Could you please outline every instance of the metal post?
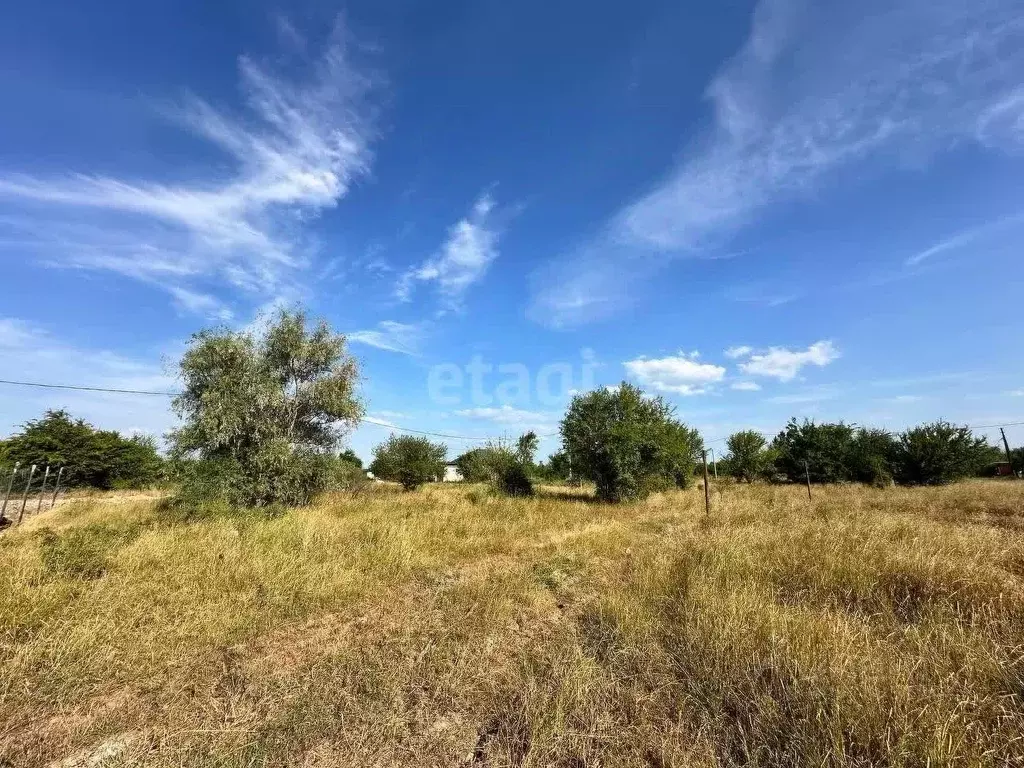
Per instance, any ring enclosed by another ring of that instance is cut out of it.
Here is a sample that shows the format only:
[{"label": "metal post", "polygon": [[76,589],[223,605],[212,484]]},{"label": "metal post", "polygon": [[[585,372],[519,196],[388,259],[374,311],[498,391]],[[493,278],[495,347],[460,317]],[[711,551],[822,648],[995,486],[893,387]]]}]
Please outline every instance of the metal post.
[{"label": "metal post", "polygon": [[806,487],[809,501],[812,501],[811,484],[809,474],[809,468],[807,460],[804,461],[805,469]]},{"label": "metal post", "polygon": [[6,490],[2,507],[0,510],[0,521],[3,520],[11,491],[15,478],[16,474],[20,467],[20,462],[16,462],[12,471]]},{"label": "metal post", "polygon": [[64,467],[60,467],[58,473],[55,484],[51,501],[50,506],[51,510],[55,504],[58,493],[60,489],[60,484],[63,471]]},{"label": "metal post", "polygon": [[25,486],[21,507],[18,519],[18,525],[22,522],[29,491],[36,469],[36,465],[32,463],[29,476]]},{"label": "metal post", "polygon": [[709,478],[707,464],[707,450],[702,450],[704,487],[705,497],[706,515],[710,514],[711,507]]},{"label": "metal post", "polygon": [[718,480],[717,465],[717,458],[715,452],[713,448],[706,449],[711,452],[712,458],[712,463],[713,471],[716,481]]},{"label": "metal post", "polygon": [[46,487],[50,471],[48,463],[45,468],[44,476],[37,503],[37,515],[41,510],[43,499],[46,494]]}]

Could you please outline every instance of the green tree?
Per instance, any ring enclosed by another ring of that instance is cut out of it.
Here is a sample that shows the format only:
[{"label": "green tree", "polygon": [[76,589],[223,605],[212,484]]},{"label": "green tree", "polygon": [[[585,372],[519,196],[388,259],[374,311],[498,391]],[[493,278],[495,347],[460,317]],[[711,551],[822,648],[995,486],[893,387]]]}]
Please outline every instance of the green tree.
[{"label": "green tree", "polygon": [[[174,408],[185,424],[171,435],[172,453],[184,470],[206,480],[191,487],[201,495],[221,498],[232,505],[259,506],[277,503],[304,504],[328,485],[333,459],[331,454],[347,429],[353,427],[364,411],[355,391],[358,375],[356,361],[346,353],[344,336],[334,334],[323,320],[311,328],[303,312],[280,311],[262,333],[221,329],[196,333],[179,365],[184,392],[174,400]],[[213,463],[201,470],[196,463]]]},{"label": "green tree", "polygon": [[805,477],[805,461],[812,483],[833,483],[855,480],[853,466],[855,427],[842,423],[818,423],[805,419],[801,424],[792,418],[784,430],[777,435],[772,444],[776,457],[776,469],[791,481],[802,482]]},{"label": "green tree", "polygon": [[853,480],[881,487],[891,484],[894,480],[893,469],[898,446],[895,436],[886,430],[871,428],[860,428],[855,433],[850,453],[850,470]]},{"label": "green tree", "polygon": [[539,439],[534,431],[529,431],[518,438],[516,446],[516,453],[519,460],[525,467],[532,467],[534,460],[534,456],[539,444]]},{"label": "green tree", "polygon": [[536,436],[531,432],[519,438],[515,451],[507,445],[499,443],[490,445],[485,449],[484,462],[489,476],[488,480],[494,489],[507,496],[518,497],[532,496],[534,492],[533,484],[529,474],[532,468],[532,454],[535,449],[524,451],[524,445],[529,448],[530,438],[536,444]]},{"label": "green tree", "polygon": [[674,409],[660,397],[646,397],[639,388],[624,381],[616,390],[602,389],[574,397],[561,424],[561,432],[564,448],[573,456],[573,471],[595,482],[598,498],[614,502],[644,498],[651,492],[675,486],[684,487],[690,480],[702,443],[696,431],[688,428],[674,418]]},{"label": "green tree", "polygon": [[534,434],[528,433],[517,441],[515,450],[505,443],[499,442],[489,444],[483,447],[471,449],[457,458],[455,462],[464,480],[471,482],[487,482],[499,492],[509,496],[531,496],[534,492],[530,474],[533,465],[524,462],[524,453],[522,449],[525,443],[524,439]]},{"label": "green tree", "polygon": [[155,439],[147,436],[125,437],[114,431],[99,430],[81,419],[73,419],[65,410],[48,410],[41,418],[27,422],[19,433],[5,442],[6,463],[20,462],[24,467],[33,464],[65,467],[61,483],[71,486],[84,486],[102,489],[144,487],[158,482],[163,477],[164,463],[157,450]]},{"label": "green tree", "polygon": [[1014,473],[1019,474],[1024,473],[1024,447],[1018,447],[1011,450],[1010,455],[1011,469]]},{"label": "green tree", "polygon": [[488,460],[489,448],[479,447],[468,450],[455,459],[454,463],[465,481],[473,483],[488,482],[490,478],[490,472]]},{"label": "green tree", "polygon": [[435,481],[444,475],[447,448],[444,444],[434,443],[424,437],[390,435],[387,441],[374,447],[373,452],[374,458],[369,469],[376,477],[400,483],[405,490],[412,490],[427,482]]},{"label": "green tree", "polygon": [[910,429],[900,434],[896,455],[897,478],[901,483],[930,485],[950,483],[975,474],[991,455],[989,446],[984,437],[975,437],[967,426],[956,426],[942,420]]},{"label": "green tree", "polygon": [[351,448],[347,448],[340,453],[339,458],[341,460],[355,466],[355,467],[362,468],[363,464],[360,458]]},{"label": "green tree", "polygon": [[760,433],[751,430],[736,432],[727,439],[727,447],[729,452],[727,464],[730,473],[738,479],[752,482],[756,479],[763,477],[768,469],[769,459],[769,454],[766,449],[767,441]]},{"label": "green tree", "polygon": [[564,451],[558,450],[549,457],[547,462],[542,462],[536,465],[535,472],[537,476],[546,481],[555,482],[566,482],[569,478],[569,465],[568,456]]}]

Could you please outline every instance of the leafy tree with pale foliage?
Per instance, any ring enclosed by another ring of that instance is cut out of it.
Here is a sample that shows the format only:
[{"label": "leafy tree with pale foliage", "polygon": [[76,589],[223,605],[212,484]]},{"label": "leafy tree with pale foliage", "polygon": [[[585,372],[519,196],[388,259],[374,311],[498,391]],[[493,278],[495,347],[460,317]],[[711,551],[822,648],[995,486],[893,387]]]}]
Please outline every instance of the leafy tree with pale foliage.
[{"label": "leafy tree with pale foliage", "polygon": [[400,483],[405,490],[412,490],[428,482],[437,480],[444,475],[447,451],[447,445],[432,442],[427,438],[408,435],[391,435],[386,442],[373,447],[374,458],[370,466],[370,471],[378,478]]},{"label": "leafy tree with pale foliage", "polygon": [[675,487],[684,487],[689,483],[702,442],[698,433],[675,419],[674,409],[660,397],[648,397],[637,387],[624,381],[616,390],[602,389],[574,397],[560,426],[564,449],[573,457],[573,471],[595,482],[598,499],[614,502],[642,499],[652,492]]},{"label": "leafy tree with pale foliage", "polygon": [[735,478],[749,482],[763,477],[769,468],[771,460],[770,453],[766,450],[767,440],[759,433],[752,430],[747,430],[731,434],[727,440],[728,455],[728,469]]},{"label": "leafy tree with pale foliage", "polygon": [[324,320],[311,325],[302,311],[280,311],[260,333],[250,331],[208,330],[195,334],[179,365],[184,390],[172,403],[184,423],[171,437],[172,454],[179,462],[185,496],[217,497],[233,505],[260,506],[276,503],[303,504],[329,486],[338,442],[365,412],[356,392],[358,372],[356,361],[346,352],[344,336],[333,333]]}]

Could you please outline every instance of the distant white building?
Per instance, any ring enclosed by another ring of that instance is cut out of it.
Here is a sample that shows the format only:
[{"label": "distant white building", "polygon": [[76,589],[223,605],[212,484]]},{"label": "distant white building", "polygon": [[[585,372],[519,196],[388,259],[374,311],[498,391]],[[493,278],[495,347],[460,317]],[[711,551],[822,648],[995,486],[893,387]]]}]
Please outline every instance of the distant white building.
[{"label": "distant white building", "polygon": [[445,482],[460,482],[464,479],[457,466],[453,463],[448,463],[445,467],[445,471],[442,480]]}]

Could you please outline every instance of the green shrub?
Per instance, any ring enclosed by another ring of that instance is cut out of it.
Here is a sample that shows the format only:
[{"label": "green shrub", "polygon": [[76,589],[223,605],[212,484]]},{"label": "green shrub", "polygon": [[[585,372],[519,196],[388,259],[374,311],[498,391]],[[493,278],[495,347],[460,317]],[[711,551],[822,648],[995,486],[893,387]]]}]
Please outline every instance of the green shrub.
[{"label": "green shrub", "polygon": [[616,390],[602,389],[574,398],[561,425],[563,445],[572,458],[574,472],[595,482],[598,499],[614,502],[641,499],[653,492],[675,486],[686,487],[690,481],[702,443],[696,431],[688,428],[674,418],[674,409],[660,397],[647,397],[639,388],[624,382]]},{"label": "green shrub", "polygon": [[457,457],[454,462],[464,481],[474,483],[489,482],[491,478],[491,472],[489,460],[491,449],[487,447],[480,447],[471,449]]},{"label": "green shrub", "polygon": [[436,444],[423,437],[391,435],[387,441],[374,447],[373,451],[374,459],[370,466],[370,470],[376,477],[400,483],[405,490],[412,490],[427,482],[436,481],[444,475],[447,447],[443,444]]},{"label": "green shrub", "polygon": [[365,487],[369,481],[360,463],[358,464],[352,463],[345,453],[333,462],[328,485],[328,490],[347,491],[356,491]]},{"label": "green shrub", "polygon": [[878,487],[884,487],[892,484],[894,480],[894,467],[898,447],[896,438],[886,430],[869,428],[860,428],[855,435],[850,456],[850,472],[852,479]]},{"label": "green shrub", "polygon": [[492,448],[489,458],[490,471],[491,475],[490,480],[492,487],[505,496],[518,497],[526,497],[534,495],[534,488],[527,467],[519,453],[503,448]]},{"label": "green shrub", "polygon": [[897,478],[901,483],[929,485],[945,484],[974,475],[990,456],[990,447],[983,437],[975,437],[968,427],[955,425],[941,421],[908,429],[900,435],[896,453],[896,468]]},{"label": "green shrub", "polygon": [[524,451],[523,438],[536,437],[533,433],[528,433],[518,442],[516,450],[500,442],[468,451],[456,459],[455,463],[466,482],[486,482],[496,491],[507,496],[532,496],[534,492],[530,471],[533,465],[530,459],[532,452]]}]

